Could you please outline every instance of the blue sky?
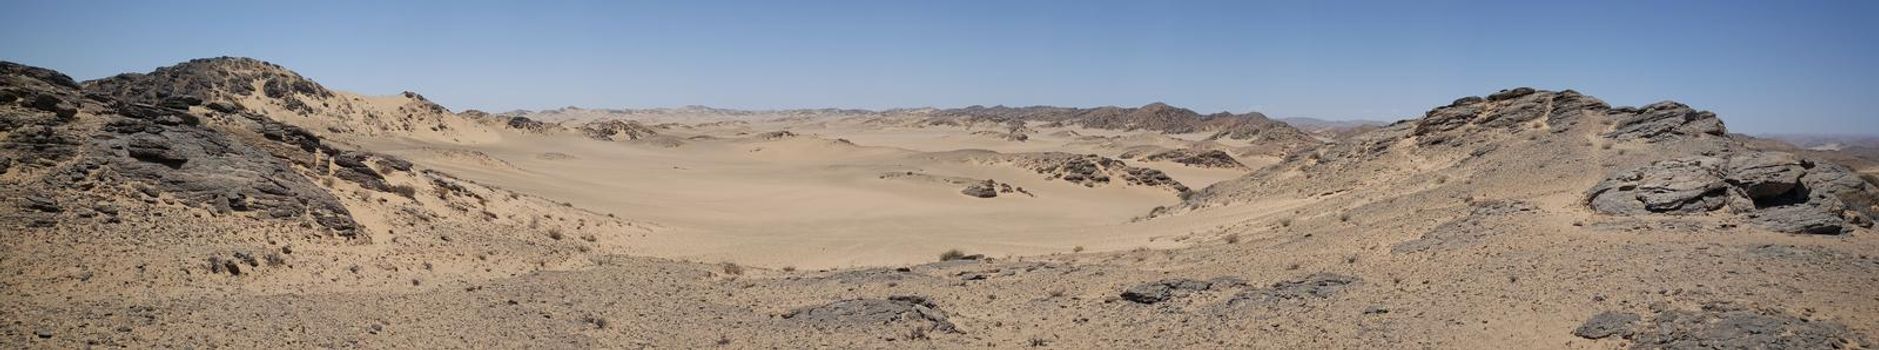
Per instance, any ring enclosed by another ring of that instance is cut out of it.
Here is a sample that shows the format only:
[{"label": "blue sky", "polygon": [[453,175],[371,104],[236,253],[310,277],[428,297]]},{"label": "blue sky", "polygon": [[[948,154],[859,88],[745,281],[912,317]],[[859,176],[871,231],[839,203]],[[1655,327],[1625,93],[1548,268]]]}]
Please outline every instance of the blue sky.
[{"label": "blue sky", "polygon": [[1412,117],[1460,96],[1482,95],[1513,86],[1579,90],[1620,106],[1674,100],[1719,113],[1735,132],[1879,133],[1879,66],[1879,1],[1194,1],[749,1],[512,1],[5,1],[0,17],[0,59],[53,68],[83,80],[149,69],[193,58],[228,55],[253,57],[279,63],[336,89],[375,94],[417,91],[453,109],[542,109],[572,105],[588,107],[651,107],[697,105],[738,108],[852,107],[863,108],[987,105],[1133,106],[1160,101],[1205,112],[1258,110],[1277,117],[1392,120]]}]

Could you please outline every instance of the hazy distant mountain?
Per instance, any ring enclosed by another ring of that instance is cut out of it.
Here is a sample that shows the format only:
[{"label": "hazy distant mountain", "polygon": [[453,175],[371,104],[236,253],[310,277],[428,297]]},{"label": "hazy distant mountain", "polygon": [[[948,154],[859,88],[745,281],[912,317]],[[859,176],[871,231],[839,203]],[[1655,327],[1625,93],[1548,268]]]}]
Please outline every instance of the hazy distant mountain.
[{"label": "hazy distant mountain", "polygon": [[1819,150],[1840,150],[1850,148],[1879,148],[1879,135],[1824,134],[1760,134],[1755,137],[1779,140],[1792,144],[1798,147]]}]

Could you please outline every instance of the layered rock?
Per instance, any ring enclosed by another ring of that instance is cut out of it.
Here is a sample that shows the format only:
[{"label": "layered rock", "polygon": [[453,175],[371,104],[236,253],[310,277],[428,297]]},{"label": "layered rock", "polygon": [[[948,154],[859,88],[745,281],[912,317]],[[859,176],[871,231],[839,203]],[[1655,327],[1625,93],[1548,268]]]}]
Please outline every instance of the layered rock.
[{"label": "layered rock", "polygon": [[[332,93],[273,65],[249,59],[212,59],[192,61],[146,74],[128,74],[79,84],[54,71],[0,62],[0,111],[4,111],[3,125],[9,142],[0,147],[0,158],[12,160],[8,171],[29,171],[28,178],[49,189],[133,188],[148,202],[171,202],[215,211],[278,220],[306,220],[348,237],[360,231],[345,205],[312,177],[324,174],[374,190],[389,190],[383,176],[367,163],[402,164],[409,170],[408,163],[365,153],[343,151],[327,145],[311,132],[229,104],[229,97],[252,93],[280,97],[292,105],[294,96],[318,96]],[[194,109],[210,103],[213,108]]]},{"label": "layered rock", "polygon": [[1616,172],[1587,192],[1587,203],[1595,211],[1608,214],[1633,215],[1658,213],[1679,214],[1702,213],[1727,209],[1772,230],[1795,233],[1840,234],[1857,225],[1871,225],[1871,200],[1879,190],[1850,170],[1838,165],[1818,163],[1780,152],[1744,152],[1718,157],[1697,156],[1670,159]]},{"label": "layered rock", "polygon": [[1618,336],[1631,340],[1633,349],[1675,349],[1698,348],[1731,349],[1785,349],[1792,348],[1821,349],[1848,348],[1869,343],[1867,338],[1836,322],[1799,317],[1777,309],[1752,307],[1722,302],[1709,302],[1696,309],[1673,309],[1659,306],[1647,319],[1636,314],[1624,312],[1604,312],[1593,316],[1571,333],[1590,340]]},{"label": "layered rock", "polygon": [[956,326],[948,320],[946,313],[940,310],[939,306],[927,298],[918,296],[894,296],[886,298],[866,298],[842,300],[820,305],[799,308],[782,315],[784,319],[812,324],[821,327],[888,328],[898,332],[904,327],[911,327],[924,332],[957,332]]}]

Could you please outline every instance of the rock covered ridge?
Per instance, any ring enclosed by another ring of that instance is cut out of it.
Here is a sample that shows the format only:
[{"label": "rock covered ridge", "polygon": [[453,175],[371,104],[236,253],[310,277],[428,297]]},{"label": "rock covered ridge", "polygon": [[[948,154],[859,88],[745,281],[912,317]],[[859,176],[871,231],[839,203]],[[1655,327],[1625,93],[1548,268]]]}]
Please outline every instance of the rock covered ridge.
[{"label": "rock covered ridge", "polygon": [[1849,232],[1854,226],[1871,227],[1879,197],[1879,189],[1843,166],[1816,162],[1781,152],[1741,152],[1723,155],[1682,157],[1655,162],[1650,165],[1618,171],[1587,192],[1587,204],[1599,213],[1623,215],[1655,214],[1697,214],[1711,212],[1726,212],[1740,214],[1750,221],[1775,231],[1797,233],[1836,234]]},{"label": "rock covered ridge", "polygon": [[[196,60],[147,74],[129,74],[78,84],[59,72],[0,61],[0,131],[7,140],[0,148],[0,178],[13,190],[37,191],[43,195],[24,205],[34,209],[15,212],[31,225],[50,226],[58,223],[50,218],[66,207],[85,206],[91,198],[139,198],[148,203],[176,203],[217,212],[276,220],[298,221],[325,228],[349,238],[361,231],[348,210],[327,187],[313,182],[314,174],[330,175],[369,190],[392,191],[380,170],[409,171],[409,163],[381,156],[337,149],[305,130],[244,109],[228,101],[240,91],[257,91],[294,105],[295,96],[329,96],[333,93],[274,65],[251,59],[224,58]],[[65,199],[53,194],[61,188],[83,191]]]},{"label": "rock covered ridge", "polygon": [[[1523,188],[1534,194],[1585,179],[1593,186],[1555,190],[1584,192],[1584,207],[1604,215],[1668,218],[1679,215],[1719,213],[1726,220],[1754,224],[1773,231],[1797,233],[1839,233],[1872,225],[1879,189],[1847,167],[1794,154],[1764,149],[1729,136],[1723,122],[1713,113],[1668,100],[1641,107],[1613,107],[1596,98],[1576,92],[1515,88],[1480,97],[1465,97],[1430,110],[1421,118],[1404,121],[1289,157],[1277,165],[1193,193],[1183,207],[1191,209],[1294,191],[1337,194],[1374,181],[1427,181],[1457,196],[1473,196],[1469,188],[1491,186]],[[1444,184],[1451,177],[1470,178],[1475,184]],[[1563,180],[1535,183],[1532,179],[1549,177]]]},{"label": "rock covered ridge", "polygon": [[1316,138],[1287,124],[1270,119],[1258,112],[1235,114],[1224,112],[1204,115],[1184,108],[1180,108],[1157,102],[1134,108],[1108,106],[1092,108],[1053,107],[1047,106],[1017,107],[996,106],[992,107],[974,106],[964,108],[936,110],[931,113],[936,119],[950,119],[959,118],[995,121],[1029,121],[1044,122],[1048,126],[1062,126],[1071,125],[1097,129],[1124,130],[1145,130],[1176,134],[1185,133],[1211,133],[1210,139],[1222,139],[1276,141],[1302,146],[1319,143]]},{"label": "rock covered ridge", "polygon": [[1211,139],[1255,140],[1281,143],[1291,148],[1299,148],[1317,144],[1319,140],[1289,124],[1273,120],[1258,112],[1201,114],[1194,111],[1157,102],[1139,107],[1119,107],[1111,106],[1088,108],[1041,106],[1019,107],[993,106],[972,106],[961,108],[939,109],[934,108],[874,110],[842,109],[802,109],[751,111],[694,106],[678,108],[636,109],[583,109],[571,107],[544,111],[516,111],[478,114],[529,123],[578,116],[597,121],[665,116],[702,115],[750,118],[863,117],[917,117],[932,125],[953,125],[977,122],[1018,124],[1035,121],[1050,126],[1078,126],[1097,129],[1154,131],[1168,133],[1210,133]]},{"label": "rock covered ridge", "polygon": [[215,107],[219,110],[246,109],[231,100],[257,94],[280,101],[290,110],[303,113],[314,113],[317,102],[307,101],[311,98],[332,98],[335,93],[320,85],[278,65],[250,58],[230,57],[217,57],[191,60],[180,64],[159,68],[149,73],[127,73],[101,79],[85,82],[86,91],[120,101],[177,107],[212,102],[226,103]]},{"label": "rock covered ridge", "polygon": [[1601,100],[1571,90],[1547,91],[1523,87],[1501,91],[1484,97],[1463,97],[1446,106],[1435,108],[1414,122],[1412,134],[1420,145],[1438,145],[1476,134],[1503,132],[1523,127],[1549,130],[1555,133],[1562,133],[1583,127],[1587,119],[1599,118],[1611,122],[1610,128],[1599,133],[1602,137],[1619,141],[1641,140],[1647,142],[1659,142],[1671,140],[1722,136],[1727,133],[1721,121],[1712,112],[1695,110],[1678,102],[1665,101],[1638,108],[1629,107],[1613,108]]}]

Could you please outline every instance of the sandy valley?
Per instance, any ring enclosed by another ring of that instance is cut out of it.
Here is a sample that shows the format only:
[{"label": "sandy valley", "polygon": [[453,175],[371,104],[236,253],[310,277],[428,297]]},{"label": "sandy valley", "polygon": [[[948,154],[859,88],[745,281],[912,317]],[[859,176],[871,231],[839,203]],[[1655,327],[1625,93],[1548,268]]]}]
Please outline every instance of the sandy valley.
[{"label": "sandy valley", "polygon": [[411,92],[376,97],[331,90],[280,65],[226,56],[84,82],[41,68],[0,62],[0,194],[0,347],[581,348],[1867,348],[1879,337],[1879,248],[1871,226],[1879,206],[1879,168],[1863,157],[1731,134],[1719,115],[1671,101],[1636,107],[1613,106],[1579,91],[1516,88],[1431,103],[1429,112],[1393,123],[1298,127],[1255,113],[1205,113],[1158,103],[1135,107],[996,107],[750,111],[707,108],[456,111]]}]

